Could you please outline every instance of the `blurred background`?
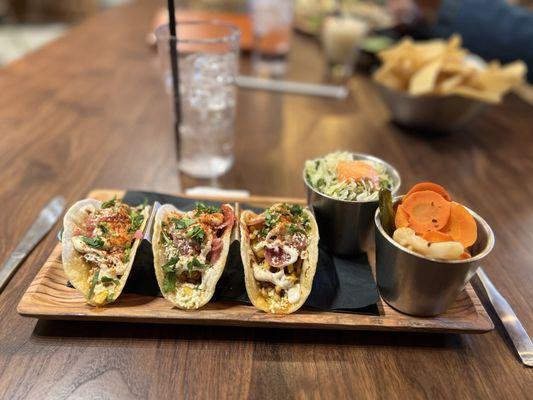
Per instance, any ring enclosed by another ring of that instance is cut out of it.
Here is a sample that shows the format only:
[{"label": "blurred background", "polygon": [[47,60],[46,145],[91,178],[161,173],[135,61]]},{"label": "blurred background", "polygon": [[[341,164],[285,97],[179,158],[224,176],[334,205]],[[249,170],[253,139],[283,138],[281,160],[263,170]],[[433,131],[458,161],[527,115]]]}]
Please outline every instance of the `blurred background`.
[{"label": "blurred background", "polygon": [[[345,84],[357,72],[369,76],[379,68],[383,60],[377,54],[398,45],[406,35],[416,40],[440,38],[449,39],[454,33],[462,36],[462,46],[482,61],[499,60],[503,65],[520,59],[527,68],[526,79],[531,84],[533,76],[533,0],[287,0],[184,0],[175,2],[180,19],[223,19],[239,27],[241,31],[240,49],[248,62],[241,66],[241,73],[266,78],[283,79],[291,50],[291,37],[296,34],[306,39],[321,51],[326,67],[321,83]],[[0,68],[13,61],[63,35],[72,27],[93,15],[107,9],[135,1],[131,0],[0,0]],[[146,32],[147,47],[156,48],[155,28],[167,22],[164,1],[160,1],[161,9],[154,15],[146,16],[152,23],[153,30]],[[406,92],[406,88],[393,81],[403,74],[397,63],[396,72],[375,80],[395,91]],[[504,83],[526,101],[533,104],[533,91],[527,82],[516,84]],[[458,94],[488,103],[499,103],[500,99],[490,98],[492,91],[482,97],[468,89]],[[383,97],[389,106],[401,104],[399,100],[384,92]],[[449,84],[447,72],[440,75],[439,82]],[[513,74],[520,77],[520,71],[512,69],[499,75]],[[425,66],[422,49],[418,61]],[[490,86],[490,76],[485,78],[484,85]],[[477,89],[476,82],[470,82],[471,88]],[[463,76],[468,78],[468,71],[463,71]],[[402,54],[410,60],[408,52]],[[490,89],[507,91],[498,87]]]},{"label": "blurred background", "polygon": [[[533,6],[533,0],[366,0],[294,0],[294,28],[304,34],[319,36],[324,26],[324,21],[328,16],[341,14],[362,17],[370,24],[373,31],[389,28],[393,28],[393,36],[400,36],[407,34],[420,38],[419,36],[446,36],[444,29],[424,29],[424,25],[438,24],[436,20],[446,18],[445,12],[450,13],[453,8],[459,8],[459,3],[471,3],[471,8],[478,8],[481,15],[485,12],[485,4],[504,2],[514,6],[531,10]],[[0,0],[0,66],[10,62],[62,35],[73,25],[94,14],[111,7],[115,7],[135,0]],[[250,1],[244,0],[190,0],[176,2],[176,7],[185,9],[219,10],[242,12],[248,10]],[[385,46],[389,42],[378,39],[364,44],[369,48]],[[465,46],[476,53],[469,42],[468,33],[460,32],[465,37]],[[502,24],[513,24],[509,19],[503,18]],[[471,24],[476,26],[479,21],[471,20]],[[389,31],[386,36],[391,36]]]},{"label": "blurred background", "polygon": [[104,9],[129,2],[129,0],[0,0],[0,67],[21,57],[25,54],[45,44],[63,34],[72,26],[78,22]]}]

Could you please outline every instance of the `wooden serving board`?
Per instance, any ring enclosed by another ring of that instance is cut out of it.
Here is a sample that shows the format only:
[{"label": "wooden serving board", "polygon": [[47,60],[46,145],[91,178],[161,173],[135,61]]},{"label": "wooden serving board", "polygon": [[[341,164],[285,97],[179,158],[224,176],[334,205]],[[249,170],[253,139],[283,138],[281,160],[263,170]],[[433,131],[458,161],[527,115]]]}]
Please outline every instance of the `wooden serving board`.
[{"label": "wooden serving board", "polygon": [[[199,310],[183,311],[175,308],[162,297],[152,297],[123,293],[115,303],[102,308],[97,308],[87,305],[84,298],[74,289],[67,286],[67,278],[64,273],[61,262],[61,245],[57,244],[23,296],[17,308],[20,315],[45,319],[73,320],[112,321],[147,323],[192,324],[270,327],[360,330],[413,331],[459,333],[484,333],[493,329],[494,325],[471,285],[467,285],[457,301],[445,314],[431,318],[419,318],[406,315],[394,310],[381,299],[378,303],[379,315],[367,315],[351,313],[330,312],[302,309],[290,315],[277,315],[264,313],[251,306],[233,302],[211,302]],[[304,203],[303,199],[284,199],[269,197],[251,197],[243,200],[248,204],[264,206],[281,201]],[[90,193],[89,197],[106,199],[116,193],[119,198],[124,195],[123,191],[98,190]],[[205,199],[229,201],[236,199],[201,197]]]}]

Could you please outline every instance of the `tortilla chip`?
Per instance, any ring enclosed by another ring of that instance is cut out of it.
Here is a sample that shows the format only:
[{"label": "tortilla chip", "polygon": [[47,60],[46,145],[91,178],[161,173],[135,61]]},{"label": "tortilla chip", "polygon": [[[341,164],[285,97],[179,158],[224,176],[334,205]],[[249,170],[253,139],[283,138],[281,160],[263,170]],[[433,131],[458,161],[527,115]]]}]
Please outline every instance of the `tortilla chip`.
[{"label": "tortilla chip", "polygon": [[406,38],[396,45],[377,54],[383,63],[379,70],[372,76],[376,81],[391,89],[408,93],[413,96],[427,95],[431,94],[443,96],[453,94],[490,103],[500,102],[504,95],[511,90],[524,82],[527,71],[527,65],[522,61],[516,61],[502,67],[498,61],[493,61],[485,65],[476,57],[471,57],[466,49],[462,48],[462,40],[460,35],[455,34],[447,41],[438,39],[421,42],[413,42],[411,38]]},{"label": "tortilla chip", "polygon": [[432,62],[428,64],[424,67],[417,71],[413,76],[409,84],[409,94],[414,96],[426,94],[430,93],[434,90],[437,79],[438,74],[442,65],[442,61],[440,59]]},{"label": "tortilla chip", "polygon": [[438,83],[437,88],[439,93],[444,94],[450,93],[450,91],[454,88],[458,86],[463,82],[464,78],[462,75],[457,74],[445,79]]}]

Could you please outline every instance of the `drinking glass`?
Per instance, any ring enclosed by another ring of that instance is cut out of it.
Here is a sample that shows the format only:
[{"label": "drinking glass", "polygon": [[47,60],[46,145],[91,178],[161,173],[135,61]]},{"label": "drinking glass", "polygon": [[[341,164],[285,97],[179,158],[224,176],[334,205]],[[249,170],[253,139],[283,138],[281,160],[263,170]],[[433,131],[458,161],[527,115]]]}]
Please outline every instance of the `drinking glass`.
[{"label": "drinking glass", "polygon": [[353,72],[354,66],[358,56],[360,46],[367,34],[368,30],[368,23],[362,19],[349,16],[330,16],[325,19],[322,31],[322,41],[328,67],[328,73],[331,78],[335,80],[346,80]]},{"label": "drinking glass", "polygon": [[[179,22],[177,26],[177,49],[181,111],[181,121],[179,121],[179,168],[183,173],[199,178],[212,178],[222,175],[230,169],[234,160],[234,124],[236,100],[236,78],[238,70],[240,32],[235,26],[215,20]],[[168,24],[156,28],[157,45],[167,93],[172,94],[172,78],[170,58],[170,37]]]},{"label": "drinking glass", "polygon": [[253,24],[254,41],[252,59],[253,70],[255,74],[261,76],[274,77],[283,75],[286,71],[287,57],[289,52],[292,33],[293,9],[294,7],[293,0],[250,0]]}]

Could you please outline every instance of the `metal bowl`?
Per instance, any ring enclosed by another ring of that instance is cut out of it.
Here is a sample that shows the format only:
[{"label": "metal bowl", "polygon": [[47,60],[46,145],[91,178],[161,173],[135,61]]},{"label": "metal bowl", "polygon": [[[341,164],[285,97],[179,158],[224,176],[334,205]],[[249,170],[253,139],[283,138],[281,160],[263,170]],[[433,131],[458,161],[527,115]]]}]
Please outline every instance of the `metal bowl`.
[{"label": "metal bowl", "polygon": [[[319,192],[308,183],[304,168],[303,178],[307,191],[307,201],[316,218],[320,234],[320,244],[334,254],[344,256],[355,256],[366,251],[366,240],[372,227],[372,219],[378,206],[378,200],[368,201],[348,201],[336,199]],[[359,153],[352,153],[355,160],[367,160],[383,164],[393,183],[392,194],[397,192],[401,183],[400,175],[394,167],[379,158],[370,155]]]},{"label": "metal bowl", "polygon": [[486,103],[457,95],[443,96],[425,95],[427,96],[411,96],[402,92],[390,89],[380,84],[376,83],[377,88],[382,98],[390,111],[393,122],[403,126],[422,130],[437,131],[449,131],[460,128],[465,125],[478,115],[487,107]]},{"label": "metal bowl", "polygon": [[[490,226],[476,213],[465,207],[475,219],[478,231],[478,238],[472,249],[472,258],[465,260],[442,260],[425,257],[406,248],[397,243],[384,231],[379,218],[380,214],[379,209],[375,212],[376,268],[377,284],[382,298],[392,307],[404,313],[416,316],[433,316],[443,313],[454,303],[466,284],[476,272],[480,261],[489,254],[494,245],[495,239]],[[396,203],[402,198],[394,198]]]}]

